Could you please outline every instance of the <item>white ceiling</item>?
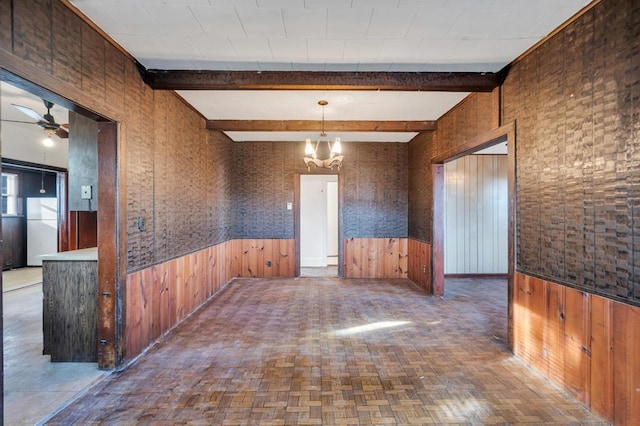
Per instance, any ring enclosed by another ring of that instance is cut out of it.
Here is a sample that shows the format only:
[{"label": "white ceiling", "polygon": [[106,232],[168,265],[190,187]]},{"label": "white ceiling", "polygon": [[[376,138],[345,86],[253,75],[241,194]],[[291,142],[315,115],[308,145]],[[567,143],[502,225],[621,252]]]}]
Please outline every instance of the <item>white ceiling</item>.
[{"label": "white ceiling", "polygon": [[583,0],[235,0],[72,0],[70,1],[126,49],[146,67],[157,69],[315,71],[497,71],[590,2]]},{"label": "white ceiling", "polygon": [[[53,134],[52,139],[55,146],[45,147],[41,141],[47,136],[44,130],[35,124],[1,121],[0,126],[1,153],[3,158],[11,159],[63,168],[67,168],[68,148],[68,139],[62,139]],[[42,99],[4,82],[0,82],[0,119],[7,120],[26,121],[32,123],[36,121],[16,108],[12,104],[18,105],[30,108],[43,116],[47,111]],[[51,113],[57,123],[64,124],[69,122],[69,111],[55,104],[51,111]]]},{"label": "white ceiling", "polygon": [[[585,0],[181,0],[69,0],[73,4],[148,69],[251,71],[398,71],[402,72],[435,71],[497,72],[589,3]],[[435,120],[465,97],[467,93],[421,92],[334,91],[179,91],[180,95],[209,120],[321,120],[322,109],[316,104],[321,98],[330,101],[324,112],[327,120]],[[225,132],[235,141],[259,140],[263,141],[302,140],[306,137],[316,138],[319,132]],[[375,141],[408,142],[416,133],[390,133],[372,132],[356,134],[340,132],[343,141]]]}]

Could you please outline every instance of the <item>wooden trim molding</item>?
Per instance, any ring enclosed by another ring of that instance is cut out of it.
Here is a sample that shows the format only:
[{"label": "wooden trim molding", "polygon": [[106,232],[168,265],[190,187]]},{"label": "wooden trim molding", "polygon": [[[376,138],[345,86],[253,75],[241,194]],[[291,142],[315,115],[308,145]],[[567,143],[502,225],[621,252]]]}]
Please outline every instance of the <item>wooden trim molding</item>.
[{"label": "wooden trim molding", "polygon": [[98,365],[100,369],[113,369],[119,364],[120,358],[118,349],[120,336],[116,319],[119,311],[117,304],[118,299],[120,276],[120,265],[119,246],[123,239],[119,234],[118,219],[120,212],[118,208],[118,180],[117,171],[121,169],[117,167],[118,155],[116,123],[99,123],[98,142],[98,198],[100,202],[100,208],[98,216],[98,301],[97,327],[98,343]]},{"label": "wooden trim molding", "polygon": [[432,287],[434,296],[442,296],[444,293],[444,200],[444,164],[432,164],[433,203],[432,246]]},{"label": "wooden trim molding", "polygon": [[479,273],[477,274],[444,274],[445,278],[476,278],[480,279],[491,278],[497,278],[501,279],[508,278],[508,274],[502,274],[498,273],[494,274]]},{"label": "wooden trim molding", "polygon": [[152,70],[146,70],[144,80],[152,89],[169,90],[384,90],[407,91],[436,91],[489,92],[501,85],[505,77],[505,73],[479,72],[350,72],[252,71]]},{"label": "wooden trim molding", "polygon": [[[208,120],[206,126],[208,130],[227,131],[316,131],[320,129],[321,123],[317,120]],[[437,129],[437,121],[426,120],[428,121],[324,121],[324,130],[329,131],[381,132],[413,132],[432,131]]]}]

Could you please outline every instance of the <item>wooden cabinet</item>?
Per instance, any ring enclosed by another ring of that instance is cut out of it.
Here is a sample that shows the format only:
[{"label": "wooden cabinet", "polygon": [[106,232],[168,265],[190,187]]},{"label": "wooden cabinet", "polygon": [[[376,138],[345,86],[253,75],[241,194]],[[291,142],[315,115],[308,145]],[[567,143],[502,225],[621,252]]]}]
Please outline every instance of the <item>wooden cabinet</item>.
[{"label": "wooden cabinet", "polygon": [[3,260],[2,270],[17,268],[26,266],[26,245],[25,218],[22,216],[2,216]]},{"label": "wooden cabinet", "polygon": [[93,248],[43,256],[43,355],[51,355],[51,362],[98,362],[97,321],[97,250]]}]

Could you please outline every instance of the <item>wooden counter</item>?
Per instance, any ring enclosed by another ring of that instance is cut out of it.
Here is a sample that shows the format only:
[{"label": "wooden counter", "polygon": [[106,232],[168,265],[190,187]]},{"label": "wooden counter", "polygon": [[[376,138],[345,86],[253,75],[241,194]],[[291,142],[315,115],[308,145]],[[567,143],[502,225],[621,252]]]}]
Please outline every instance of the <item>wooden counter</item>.
[{"label": "wooden counter", "polygon": [[43,261],[43,327],[44,341],[43,354],[51,355],[51,362],[97,362],[98,345],[97,332],[97,248],[91,248],[40,256]]}]

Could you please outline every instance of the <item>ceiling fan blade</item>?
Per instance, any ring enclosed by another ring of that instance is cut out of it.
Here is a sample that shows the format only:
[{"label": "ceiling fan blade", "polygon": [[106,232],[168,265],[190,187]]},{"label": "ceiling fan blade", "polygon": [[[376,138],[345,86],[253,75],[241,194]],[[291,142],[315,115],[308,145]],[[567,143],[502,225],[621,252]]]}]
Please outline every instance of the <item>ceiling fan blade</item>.
[{"label": "ceiling fan blade", "polygon": [[59,138],[64,139],[68,138],[69,136],[68,131],[64,128],[62,126],[56,130],[55,133]]},{"label": "ceiling fan blade", "polygon": [[4,119],[0,119],[0,121],[7,122],[17,123],[32,124],[38,124],[38,122],[27,121],[17,120]]},{"label": "ceiling fan blade", "polygon": [[25,114],[36,120],[41,121],[47,121],[39,114],[37,112],[30,108],[14,104],[10,104]]}]

